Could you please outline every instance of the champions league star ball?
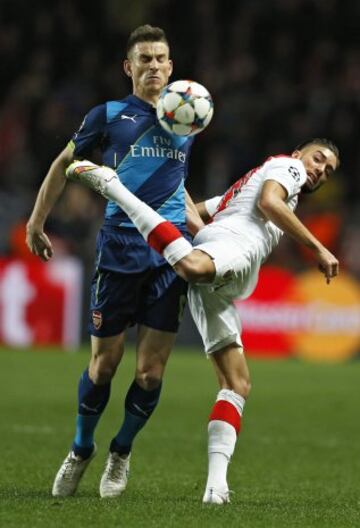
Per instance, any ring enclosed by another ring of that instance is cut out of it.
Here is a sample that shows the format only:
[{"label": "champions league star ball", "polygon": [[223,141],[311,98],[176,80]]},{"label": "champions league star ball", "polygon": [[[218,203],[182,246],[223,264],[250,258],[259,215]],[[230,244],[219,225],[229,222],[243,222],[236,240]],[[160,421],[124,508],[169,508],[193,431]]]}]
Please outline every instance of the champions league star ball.
[{"label": "champions league star ball", "polygon": [[168,133],[183,136],[191,136],[197,134],[206,128],[213,116],[213,102],[211,96],[206,88],[200,84],[189,80],[180,80],[172,83],[165,87],[161,93],[157,106],[157,116],[161,125]]}]

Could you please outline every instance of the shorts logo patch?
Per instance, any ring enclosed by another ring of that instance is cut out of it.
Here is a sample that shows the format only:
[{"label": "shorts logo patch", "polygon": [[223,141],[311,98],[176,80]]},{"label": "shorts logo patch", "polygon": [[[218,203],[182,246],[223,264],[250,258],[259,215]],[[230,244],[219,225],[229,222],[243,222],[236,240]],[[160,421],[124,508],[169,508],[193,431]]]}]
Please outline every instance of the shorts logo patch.
[{"label": "shorts logo patch", "polygon": [[96,330],[99,330],[101,328],[103,320],[102,317],[102,313],[99,311],[93,311],[92,314],[92,321],[94,326]]}]

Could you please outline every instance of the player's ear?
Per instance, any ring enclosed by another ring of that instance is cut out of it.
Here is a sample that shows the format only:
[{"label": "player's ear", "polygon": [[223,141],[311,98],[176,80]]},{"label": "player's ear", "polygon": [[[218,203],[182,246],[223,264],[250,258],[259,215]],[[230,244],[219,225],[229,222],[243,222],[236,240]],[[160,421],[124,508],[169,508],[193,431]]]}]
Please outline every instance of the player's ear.
[{"label": "player's ear", "polygon": [[173,62],[170,58],[169,60],[169,78],[172,74],[173,70]]},{"label": "player's ear", "polygon": [[292,152],[291,157],[293,158],[300,159],[301,157],[301,152],[300,150],[296,150]]},{"label": "player's ear", "polygon": [[131,78],[132,77],[131,62],[127,59],[125,59],[123,63],[123,68],[126,75]]}]

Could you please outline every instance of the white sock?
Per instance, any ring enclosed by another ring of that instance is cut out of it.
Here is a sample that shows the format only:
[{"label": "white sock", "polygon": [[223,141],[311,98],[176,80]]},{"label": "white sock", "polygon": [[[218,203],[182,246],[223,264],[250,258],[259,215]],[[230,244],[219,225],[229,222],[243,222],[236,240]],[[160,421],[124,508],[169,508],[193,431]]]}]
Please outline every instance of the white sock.
[{"label": "white sock", "polygon": [[[193,249],[192,245],[184,238],[179,230],[131,192],[116,177],[107,182],[105,196],[115,202],[122,208],[151,247],[160,253],[172,266],[184,257],[190,254]],[[95,170],[101,170],[104,168],[100,167]]]},{"label": "white sock", "polygon": [[220,401],[221,400],[226,401],[232,404],[237,410],[241,418],[242,415],[246,400],[240,395],[236,393],[232,390],[226,389],[222,389],[218,392],[217,396],[216,401]]},{"label": "white sock", "polygon": [[138,198],[122,184],[118,178],[115,178],[108,182],[106,189],[106,197],[117,203],[126,213],[146,240],[149,234],[156,226],[165,221],[165,219],[150,207]]},{"label": "white sock", "polygon": [[233,426],[223,421],[215,420],[209,421],[208,430],[208,474],[206,488],[213,488],[222,490],[228,488],[227,481],[227,470],[231,456],[234,450],[236,442],[236,432]]},{"label": "white sock", "polygon": [[206,488],[227,489],[227,471],[230,460],[235,448],[238,433],[240,429],[240,423],[245,401],[241,396],[232,391],[227,389],[223,389],[218,393],[216,402],[211,413],[208,428],[208,475]]},{"label": "white sock", "polygon": [[224,491],[228,489],[227,478],[227,470],[230,459],[222,453],[215,453],[217,452],[209,454],[208,471],[208,476],[206,485],[206,489],[213,488],[219,490]]}]

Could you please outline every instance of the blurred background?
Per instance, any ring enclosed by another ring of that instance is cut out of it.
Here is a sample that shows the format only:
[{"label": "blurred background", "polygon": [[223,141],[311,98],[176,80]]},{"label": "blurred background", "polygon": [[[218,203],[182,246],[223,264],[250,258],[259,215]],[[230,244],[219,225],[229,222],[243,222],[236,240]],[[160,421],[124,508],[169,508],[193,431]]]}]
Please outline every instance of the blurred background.
[{"label": "blurred background", "polygon": [[[139,25],[147,23],[163,27],[168,37],[175,66],[173,79],[190,78],[204,84],[212,94],[215,105],[214,119],[208,129],[197,138],[193,151],[187,187],[195,201],[223,193],[227,186],[269,155],[292,151],[297,144],[310,137],[329,137],[339,146],[342,160],[338,174],[316,195],[304,198],[298,212],[303,221],[341,261],[342,275],[328,287],[316,270],[308,254],[290,240],[284,239],[264,270],[253,298],[238,306],[244,325],[244,339],[250,354],[271,356],[299,354],[309,359],[336,360],[357,356],[360,338],[360,118],[359,3],[351,0],[184,0],[177,2],[162,0],[103,0],[101,4],[82,1],[47,2],[43,1],[0,0],[0,49],[1,71],[0,100],[0,342],[13,346],[60,344],[70,349],[87,340],[86,327],[89,284],[92,272],[96,232],[101,224],[104,205],[102,198],[79,186],[68,185],[47,223],[47,232],[54,243],[56,256],[51,264],[44,265],[31,256],[24,244],[25,224],[33,206],[37,191],[53,159],[65,146],[90,108],[107,100],[120,99],[128,94],[131,87],[121,68],[128,34]],[[179,336],[179,343],[198,344],[199,339],[187,314]]]}]

